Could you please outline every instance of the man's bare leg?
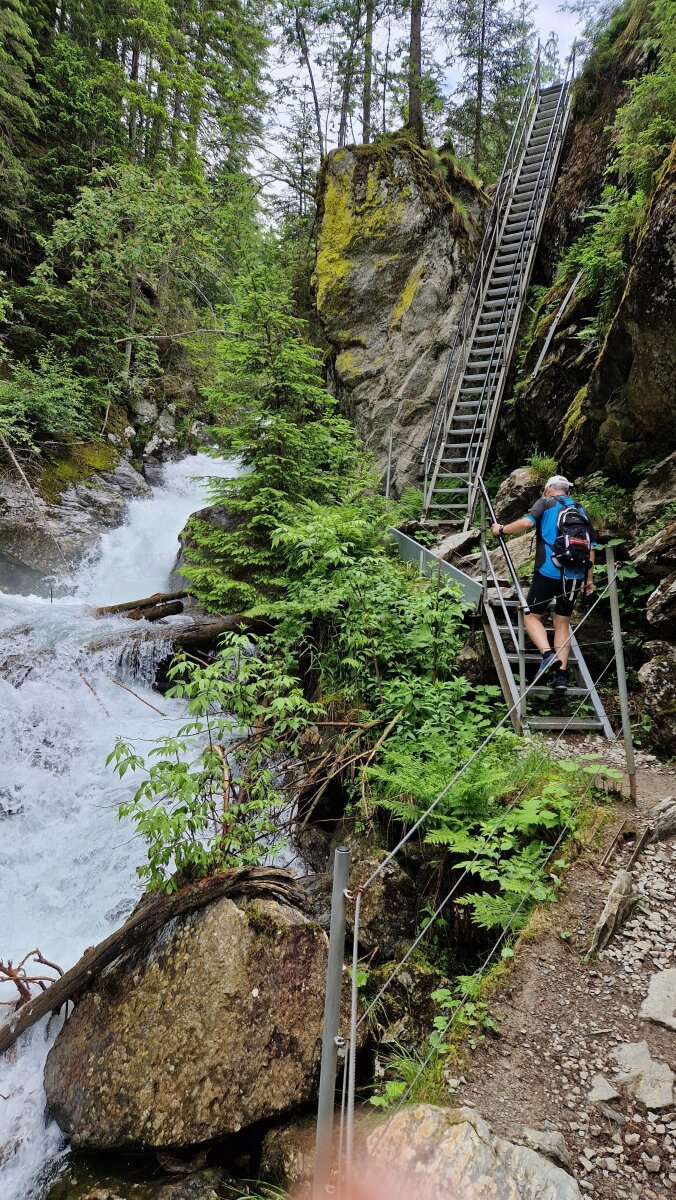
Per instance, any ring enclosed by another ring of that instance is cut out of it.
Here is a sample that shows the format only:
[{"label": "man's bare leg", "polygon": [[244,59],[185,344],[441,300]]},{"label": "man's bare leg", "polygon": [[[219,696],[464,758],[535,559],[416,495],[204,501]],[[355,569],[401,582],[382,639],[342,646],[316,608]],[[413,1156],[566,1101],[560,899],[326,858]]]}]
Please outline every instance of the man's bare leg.
[{"label": "man's bare leg", "polygon": [[566,670],[568,665],[570,646],[569,640],[570,636],[570,618],[565,616],[554,614],[553,620],[554,628],[554,646],[556,653],[563,669]]},{"label": "man's bare leg", "polygon": [[524,626],[527,633],[531,640],[539,651],[544,654],[550,650],[549,638],[547,632],[541,619],[537,614],[531,612],[524,617]]}]

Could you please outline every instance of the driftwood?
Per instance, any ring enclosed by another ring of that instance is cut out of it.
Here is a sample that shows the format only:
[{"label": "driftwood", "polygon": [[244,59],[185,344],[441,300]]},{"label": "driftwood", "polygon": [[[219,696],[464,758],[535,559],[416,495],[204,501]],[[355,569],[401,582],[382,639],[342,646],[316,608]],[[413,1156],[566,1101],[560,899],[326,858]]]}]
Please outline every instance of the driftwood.
[{"label": "driftwood", "polygon": [[231,631],[240,631],[252,633],[265,633],[271,630],[271,622],[261,618],[249,618],[239,613],[226,616],[206,616],[193,619],[189,624],[161,627],[155,630],[135,631],[128,635],[117,632],[90,643],[88,648],[94,652],[116,645],[128,645],[136,641],[140,643],[161,642],[171,641],[176,650],[189,650],[214,644],[223,633]]},{"label": "driftwood", "polygon": [[[95,608],[92,613],[96,617],[102,617],[108,615],[127,614],[133,619],[141,619],[135,615],[140,610],[183,600],[190,594],[185,590],[167,593],[156,593],[148,597],[107,606]],[[182,604],[178,609],[173,611],[182,611]],[[149,617],[146,619],[158,619]]]},{"label": "driftwood", "polygon": [[186,885],[171,895],[163,893],[151,895],[140,903],[122,927],[97,945],[88,949],[77,963],[44,991],[21,1007],[7,1023],[0,1027],[0,1053],[4,1053],[22,1034],[48,1013],[58,1011],[62,1005],[89,987],[99,973],[121,955],[154,936],[166,923],[177,917],[194,911],[222,897],[267,896],[301,907],[304,900],[304,891],[288,870],[277,868],[254,867],[232,869]]},{"label": "driftwood", "polygon": [[183,604],[181,600],[176,600],[157,604],[151,607],[140,607],[130,611],[125,614],[127,619],[134,620],[146,620],[150,622],[156,621],[172,615],[177,615],[183,612]]},{"label": "driftwood", "polygon": [[614,934],[627,921],[639,900],[639,895],[634,891],[632,873],[628,870],[620,870],[613,881],[602,913],[593,931],[589,949],[586,956],[587,961],[596,956],[600,950],[604,949]]}]

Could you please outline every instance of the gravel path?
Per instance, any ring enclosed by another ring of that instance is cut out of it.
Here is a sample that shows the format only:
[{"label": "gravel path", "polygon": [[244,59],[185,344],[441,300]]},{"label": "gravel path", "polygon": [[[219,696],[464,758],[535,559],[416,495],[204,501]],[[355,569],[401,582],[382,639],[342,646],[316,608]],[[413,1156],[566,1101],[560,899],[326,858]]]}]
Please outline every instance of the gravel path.
[{"label": "gravel path", "polygon": [[[616,872],[628,862],[636,840],[619,843],[607,867],[600,866],[604,850],[591,851],[578,860],[569,873],[565,894],[546,916],[549,926],[540,937],[524,944],[502,990],[490,1001],[491,1015],[499,1021],[502,1036],[481,1045],[471,1056],[463,1076],[451,1090],[455,1102],[473,1103],[495,1129],[518,1141],[525,1127],[564,1134],[571,1168],[584,1195],[602,1200],[663,1200],[676,1194],[676,1100],[671,1069],[676,1068],[676,1034],[673,1029],[638,1015],[654,975],[676,967],[676,837],[645,848],[632,874],[641,899],[630,920],[593,962],[583,958]],[[638,779],[639,795],[637,807],[617,804],[606,845],[625,815],[639,836],[649,811],[659,800],[676,795],[676,774],[644,755]],[[637,1059],[644,1078],[627,1082],[632,1073],[624,1059]],[[619,760],[621,750],[604,746],[605,759]],[[589,751],[589,741],[574,746],[577,754]],[[629,1068],[619,1080],[620,1062]]]}]

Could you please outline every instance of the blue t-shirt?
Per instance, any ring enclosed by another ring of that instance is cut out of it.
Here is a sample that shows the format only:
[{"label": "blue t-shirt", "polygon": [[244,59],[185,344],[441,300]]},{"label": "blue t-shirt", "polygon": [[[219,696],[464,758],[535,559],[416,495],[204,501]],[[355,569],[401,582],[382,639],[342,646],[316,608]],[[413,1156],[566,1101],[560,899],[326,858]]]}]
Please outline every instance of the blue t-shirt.
[{"label": "blue t-shirt", "polygon": [[[561,568],[552,563],[553,547],[557,533],[558,516],[562,503],[568,506],[574,505],[575,501],[570,496],[562,495],[557,497],[543,497],[537,500],[525,518],[533,523],[536,530],[536,545],[535,568],[542,576],[552,579],[561,579]],[[571,566],[566,569],[566,579],[582,579],[585,574],[584,570],[575,571]],[[596,545],[591,531],[592,546]],[[584,509],[580,506],[582,512],[589,518]]]}]

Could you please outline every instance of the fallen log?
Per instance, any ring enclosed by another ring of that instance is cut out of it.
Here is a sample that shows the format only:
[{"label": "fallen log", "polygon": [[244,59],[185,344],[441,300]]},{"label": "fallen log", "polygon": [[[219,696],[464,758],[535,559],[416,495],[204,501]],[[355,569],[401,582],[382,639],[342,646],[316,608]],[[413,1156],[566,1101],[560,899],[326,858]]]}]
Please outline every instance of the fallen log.
[{"label": "fallen log", "polygon": [[183,604],[181,600],[166,602],[150,607],[141,607],[130,611],[125,614],[126,618],[132,620],[146,620],[150,622],[156,621],[168,616],[177,615],[183,612]]},{"label": "fallen log", "polygon": [[187,598],[189,594],[186,590],[174,591],[176,592],[162,593],[158,592],[148,597],[107,606],[98,607],[92,610],[92,615],[99,617],[123,613],[154,606],[162,603],[181,600]]},{"label": "fallen log", "polygon": [[99,943],[86,951],[77,963],[36,997],[21,1006],[8,1022],[0,1027],[0,1053],[4,1053],[22,1034],[50,1012],[55,1012],[91,985],[98,974],[120,956],[154,936],[166,923],[177,917],[194,911],[222,897],[267,896],[298,907],[303,907],[305,892],[288,870],[279,868],[251,867],[224,871],[186,885],[171,895],[160,893],[144,898],[121,928]]},{"label": "fallen log", "polygon": [[263,618],[250,618],[240,614],[232,614],[227,616],[208,616],[197,618],[186,624],[141,631],[134,631],[129,634],[118,631],[88,644],[88,649],[93,652],[108,648],[117,644],[122,645],[170,641],[176,650],[197,648],[214,644],[223,633],[237,631],[260,634],[270,632],[272,627],[271,622]]}]

